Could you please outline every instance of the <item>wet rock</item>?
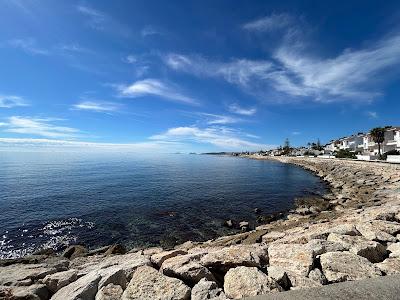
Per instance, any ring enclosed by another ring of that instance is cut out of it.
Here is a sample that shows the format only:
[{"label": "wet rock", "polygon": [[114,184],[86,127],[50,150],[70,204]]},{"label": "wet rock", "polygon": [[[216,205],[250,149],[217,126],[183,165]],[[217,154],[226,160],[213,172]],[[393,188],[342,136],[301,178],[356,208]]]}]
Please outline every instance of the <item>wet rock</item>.
[{"label": "wet rock", "polygon": [[182,255],[187,254],[187,252],[182,250],[173,250],[169,251],[163,251],[163,252],[152,255],[150,259],[152,263],[158,266],[159,267],[161,267],[162,263],[166,260],[170,258],[174,257],[178,255]]},{"label": "wet rock", "polygon": [[205,300],[209,299],[220,300],[225,300],[227,299],[222,289],[218,287],[218,285],[213,281],[208,281],[207,279],[203,278],[192,288],[191,295],[191,300]]},{"label": "wet rock", "polygon": [[286,270],[291,271],[299,275],[303,276],[307,276],[309,272],[313,267],[314,263],[314,252],[310,248],[305,245],[301,244],[273,244],[268,248],[269,258],[269,262],[270,266],[280,267]]},{"label": "wet rock", "polygon": [[400,259],[396,258],[388,258],[381,262],[382,263],[377,263],[376,265],[383,273],[387,275],[391,275],[400,273]]},{"label": "wet rock", "polygon": [[75,300],[90,299],[94,299],[98,289],[98,284],[102,277],[94,272],[82,277],[73,282],[57,291],[51,298],[53,300]]},{"label": "wet rock", "polygon": [[123,290],[121,286],[112,284],[107,284],[109,285],[104,286],[100,289],[99,290],[96,295],[95,300],[120,300],[122,296],[123,292]]},{"label": "wet rock", "polygon": [[257,244],[255,245],[236,245],[215,250],[210,250],[209,253],[204,256],[200,259],[200,263],[205,266],[215,268],[224,271],[228,270],[230,268],[238,266],[250,266],[260,267],[266,265],[268,261],[268,254],[267,247],[263,247]]},{"label": "wet rock", "polygon": [[224,280],[224,290],[226,294],[229,298],[238,299],[245,297],[247,297],[265,294],[272,292],[278,292],[283,290],[276,281],[259,270],[255,267],[245,267],[241,266],[229,270],[226,274]]},{"label": "wet rock", "polygon": [[230,219],[225,221],[224,220],[223,226],[227,227],[228,228],[233,228],[234,226],[234,222]]},{"label": "wet rock", "polygon": [[114,254],[124,254],[126,253],[126,249],[123,245],[117,244],[116,244],[112,246],[104,253],[106,256]]},{"label": "wet rock", "polygon": [[199,258],[205,254],[192,254],[182,255],[171,258],[164,261],[160,269],[160,271],[166,275],[171,277],[175,277],[180,279],[191,284],[195,284],[199,282],[203,278],[214,281],[215,279],[212,273],[205,267],[199,263]]},{"label": "wet rock", "polygon": [[254,213],[259,214],[261,213],[261,209],[259,208],[255,208],[254,211]]},{"label": "wet rock", "polygon": [[73,259],[77,257],[84,256],[88,253],[88,251],[84,246],[80,245],[74,245],[70,246],[66,249],[64,251],[61,256],[72,260]]},{"label": "wet rock", "polygon": [[70,270],[56,273],[49,275],[46,276],[43,280],[43,282],[51,292],[51,293],[55,293],[56,292],[60,289],[76,280],[77,278],[77,270],[72,269]]},{"label": "wet rock", "polygon": [[151,267],[144,266],[137,269],[122,296],[121,300],[143,300],[166,299],[186,300],[190,298],[191,289],[178,279],[167,277]]},{"label": "wet rock", "polygon": [[320,256],[320,260],[322,271],[329,282],[338,282],[350,280],[359,280],[379,276],[381,275],[381,271],[374,265],[365,258],[349,252],[328,252]]},{"label": "wet rock", "polygon": [[239,223],[239,228],[243,231],[241,232],[245,232],[249,230],[249,222],[245,221],[243,221]]}]

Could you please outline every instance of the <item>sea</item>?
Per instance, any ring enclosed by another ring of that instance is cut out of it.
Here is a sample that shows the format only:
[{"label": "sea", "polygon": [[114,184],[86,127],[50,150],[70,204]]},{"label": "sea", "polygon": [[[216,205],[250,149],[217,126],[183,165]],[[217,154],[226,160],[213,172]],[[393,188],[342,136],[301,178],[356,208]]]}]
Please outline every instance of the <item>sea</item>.
[{"label": "sea", "polygon": [[236,231],[222,226],[224,220],[247,221],[255,227],[257,216],[256,207],[264,214],[280,212],[293,208],[295,198],[313,194],[324,194],[327,188],[324,182],[310,172],[296,166],[269,160],[255,160],[221,155],[112,153],[4,152],[0,153],[0,258],[17,258],[45,248],[61,251],[70,244],[82,244],[91,249],[111,244],[120,243],[129,248],[155,246],[169,247],[189,240],[203,241]]}]

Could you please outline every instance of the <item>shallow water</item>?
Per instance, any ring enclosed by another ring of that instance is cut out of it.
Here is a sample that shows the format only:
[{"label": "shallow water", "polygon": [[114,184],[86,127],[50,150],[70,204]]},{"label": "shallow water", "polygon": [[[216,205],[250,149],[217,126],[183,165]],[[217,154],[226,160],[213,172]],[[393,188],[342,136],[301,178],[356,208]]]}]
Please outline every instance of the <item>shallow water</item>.
[{"label": "shallow water", "polygon": [[326,188],[324,183],[311,173],[295,166],[272,161],[261,161],[222,156],[194,155],[146,155],[111,153],[84,154],[64,153],[14,153],[0,152],[0,258],[17,257],[44,247],[50,247],[59,250],[71,243],[84,244],[92,248],[119,242],[129,246],[169,245],[190,240],[206,240],[229,232],[220,224],[227,219],[255,221],[254,207],[259,207],[265,214],[292,208],[294,198],[310,193],[323,193]]}]

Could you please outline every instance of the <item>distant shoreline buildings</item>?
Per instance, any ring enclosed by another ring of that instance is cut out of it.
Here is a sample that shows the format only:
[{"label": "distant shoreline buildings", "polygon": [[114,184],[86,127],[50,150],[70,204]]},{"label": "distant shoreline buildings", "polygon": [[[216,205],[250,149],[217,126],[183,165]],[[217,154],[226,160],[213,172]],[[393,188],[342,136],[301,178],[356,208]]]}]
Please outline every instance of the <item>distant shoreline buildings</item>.
[{"label": "distant shoreline buildings", "polygon": [[380,153],[378,143],[374,141],[374,139],[371,133],[359,133],[333,140],[324,145],[320,145],[320,143],[309,143],[307,147],[290,147],[288,141],[285,142],[285,146],[274,149],[264,151],[233,153],[233,155],[251,155],[249,154],[264,156],[280,156],[284,155],[293,156],[315,156],[329,158],[337,157],[338,153],[346,153],[349,157],[347,158],[355,158],[361,160],[376,160],[386,153],[398,157],[392,158],[393,162],[400,162],[400,133],[400,127],[396,126],[389,126],[382,128],[384,131],[382,143],[380,145]]}]

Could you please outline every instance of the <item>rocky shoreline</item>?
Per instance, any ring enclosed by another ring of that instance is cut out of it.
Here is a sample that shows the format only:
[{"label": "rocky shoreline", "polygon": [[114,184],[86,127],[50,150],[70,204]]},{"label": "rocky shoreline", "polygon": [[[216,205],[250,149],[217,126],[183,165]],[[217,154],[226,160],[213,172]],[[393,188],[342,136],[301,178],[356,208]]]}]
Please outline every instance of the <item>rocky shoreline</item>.
[{"label": "rocky shoreline", "polygon": [[160,248],[127,251],[117,245],[89,252],[83,247],[75,246],[68,248],[61,257],[45,251],[25,258],[0,262],[0,299],[197,299],[234,299],[261,294],[321,286],[326,284],[400,273],[400,165],[330,159],[281,157],[276,159],[284,163],[296,164],[317,174],[331,186],[331,192],[313,201],[299,202],[297,208],[276,218],[265,219],[270,223],[262,225],[251,231],[219,238],[201,243],[187,242],[168,251]]}]

